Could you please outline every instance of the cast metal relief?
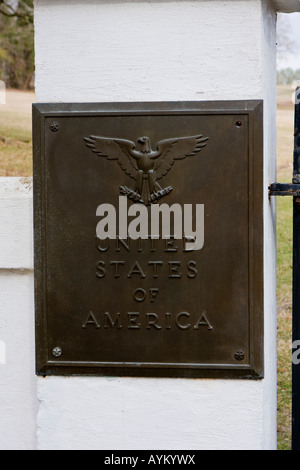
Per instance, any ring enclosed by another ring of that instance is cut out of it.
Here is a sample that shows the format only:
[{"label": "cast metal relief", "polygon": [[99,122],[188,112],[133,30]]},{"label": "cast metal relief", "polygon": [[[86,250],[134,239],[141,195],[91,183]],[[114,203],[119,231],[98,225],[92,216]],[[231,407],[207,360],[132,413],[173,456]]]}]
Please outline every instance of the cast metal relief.
[{"label": "cast metal relief", "polygon": [[202,135],[180,137],[162,140],[157,143],[156,150],[152,150],[150,138],[146,136],[138,138],[137,143],[141,146],[138,151],[134,142],[122,139],[97,136],[91,136],[88,138],[84,138],[88,147],[99,156],[107,158],[109,160],[116,160],[124,172],[136,181],[135,187],[132,189],[125,186],[120,186],[120,192],[131,200],[148,205],[154,203],[171,192],[174,187],[168,186],[163,189],[157,181],[161,179],[169,172],[174,164],[175,160],[181,160],[195,155],[205,147],[206,143],[209,138]]},{"label": "cast metal relief", "polygon": [[176,102],[160,103],[43,103],[33,105],[34,199],[35,252],[36,370],[38,375],[77,375],[251,379],[264,378],[263,338],[264,280],[263,259],[264,242],[263,231],[263,105],[262,101]]}]

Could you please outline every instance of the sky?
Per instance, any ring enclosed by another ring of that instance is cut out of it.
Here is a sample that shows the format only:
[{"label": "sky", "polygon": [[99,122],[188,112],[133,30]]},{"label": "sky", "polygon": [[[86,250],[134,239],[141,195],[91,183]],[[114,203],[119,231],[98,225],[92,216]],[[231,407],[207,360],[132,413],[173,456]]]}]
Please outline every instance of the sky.
[{"label": "sky", "polygon": [[278,61],[278,68],[290,67],[293,69],[300,69],[300,13],[293,13],[291,14],[280,14],[287,18],[290,23],[291,31],[290,35],[296,45],[296,50],[294,54],[288,54],[285,60]]}]

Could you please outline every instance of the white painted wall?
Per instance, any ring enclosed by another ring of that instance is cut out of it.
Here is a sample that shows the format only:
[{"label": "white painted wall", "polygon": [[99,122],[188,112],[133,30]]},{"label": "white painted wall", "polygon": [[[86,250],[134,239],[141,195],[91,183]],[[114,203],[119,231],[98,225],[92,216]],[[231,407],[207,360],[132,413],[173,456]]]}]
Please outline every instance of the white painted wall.
[{"label": "white painted wall", "polygon": [[35,0],[36,52],[36,95],[39,102],[72,101],[136,101],[265,99],[265,249],[265,338],[266,376],[263,381],[238,381],[137,378],[71,378],[51,377],[38,379],[38,393],[40,404],[38,419],[38,449],[267,449],[276,447],[276,316],[274,207],[270,207],[267,195],[268,183],[275,179],[275,26],[276,16],[270,2],[257,0],[225,1],[204,0],[192,1],[120,1],[90,0],[86,2],[75,0]]},{"label": "white painted wall", "polygon": [[38,408],[37,391],[34,364],[34,339],[33,257],[32,196],[32,181],[28,178],[0,178],[0,326],[0,450],[36,450],[36,416]]},{"label": "white painted wall", "polygon": [[36,0],[36,92],[38,101],[129,101],[227,99],[241,97],[256,98],[261,92],[261,72],[260,55],[261,1],[246,0],[236,1],[216,1],[212,0],[188,1],[109,1],[93,0],[86,2],[76,1]]}]

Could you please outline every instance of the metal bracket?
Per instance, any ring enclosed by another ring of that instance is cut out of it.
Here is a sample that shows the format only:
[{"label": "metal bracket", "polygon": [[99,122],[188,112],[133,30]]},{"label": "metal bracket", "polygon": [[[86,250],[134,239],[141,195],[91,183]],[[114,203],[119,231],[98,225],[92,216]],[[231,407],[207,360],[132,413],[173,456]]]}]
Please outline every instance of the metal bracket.
[{"label": "metal bracket", "polygon": [[285,183],[271,183],[269,187],[269,196],[287,196],[300,197],[300,184],[294,184],[296,183],[291,184]]}]

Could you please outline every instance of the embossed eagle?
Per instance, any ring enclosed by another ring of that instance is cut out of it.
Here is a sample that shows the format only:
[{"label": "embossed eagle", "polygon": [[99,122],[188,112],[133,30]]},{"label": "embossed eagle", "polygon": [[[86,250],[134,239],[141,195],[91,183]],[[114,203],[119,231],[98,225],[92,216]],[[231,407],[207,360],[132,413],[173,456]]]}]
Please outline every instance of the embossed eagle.
[{"label": "embossed eagle", "polygon": [[140,137],[137,141],[141,149],[136,150],[136,144],[132,141],[116,138],[112,138],[97,136],[84,137],[86,145],[96,154],[109,160],[116,160],[124,172],[136,181],[136,186],[132,189],[125,186],[120,186],[121,194],[125,195],[136,202],[140,202],[146,205],[157,202],[160,198],[171,192],[174,189],[170,186],[163,189],[159,184],[158,180],[162,179],[171,169],[174,164],[175,160],[181,160],[193,156],[202,150],[206,145],[208,138],[201,135],[182,137],[173,138],[159,141],[156,145],[156,150],[152,150],[150,140],[148,136]]}]

